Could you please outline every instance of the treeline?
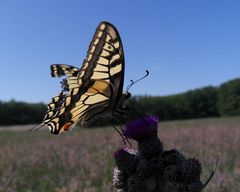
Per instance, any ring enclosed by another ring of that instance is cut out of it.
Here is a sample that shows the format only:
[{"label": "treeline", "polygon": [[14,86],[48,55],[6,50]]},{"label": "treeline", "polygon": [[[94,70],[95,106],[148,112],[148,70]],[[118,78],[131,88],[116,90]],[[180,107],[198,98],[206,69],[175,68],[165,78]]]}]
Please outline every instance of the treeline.
[{"label": "treeline", "polygon": [[154,96],[141,96],[133,98],[132,102],[133,102],[136,107],[138,114],[142,115],[146,112],[149,114],[154,114],[159,116],[161,120],[187,119],[196,118],[214,117],[225,116],[231,116],[240,115],[240,79],[235,79],[222,84],[218,87],[210,86],[189,91],[179,94],[168,96]]},{"label": "treeline", "polygon": [[193,90],[180,94],[173,95],[169,96],[161,96],[163,97],[157,96],[156,97],[150,96],[141,96],[133,98],[132,102],[133,102],[138,114],[142,115],[146,112],[149,114],[154,114],[160,117],[161,121],[162,120],[185,119],[210,117],[219,116],[218,103],[218,93],[217,88],[210,86],[204,88]]},{"label": "treeline", "polygon": [[45,104],[43,103],[36,103],[32,104],[23,102],[19,102],[12,100],[8,102],[1,102],[0,100],[0,125],[13,125],[30,124],[39,123],[43,118],[47,108]]},{"label": "treeline", "polygon": [[[167,96],[141,96],[133,97],[130,102],[130,113],[140,116],[146,114],[154,114],[159,116],[160,120],[188,119],[195,118],[215,117],[224,116],[240,115],[240,79],[235,79],[222,84],[217,87],[210,86],[189,91],[179,94]],[[46,111],[46,105],[42,103],[32,104],[21,102],[12,101],[8,102],[0,102],[0,125],[25,124],[39,123],[43,118]],[[96,125],[102,125],[102,119],[94,123]],[[103,122],[111,122],[110,120],[105,118]]]}]

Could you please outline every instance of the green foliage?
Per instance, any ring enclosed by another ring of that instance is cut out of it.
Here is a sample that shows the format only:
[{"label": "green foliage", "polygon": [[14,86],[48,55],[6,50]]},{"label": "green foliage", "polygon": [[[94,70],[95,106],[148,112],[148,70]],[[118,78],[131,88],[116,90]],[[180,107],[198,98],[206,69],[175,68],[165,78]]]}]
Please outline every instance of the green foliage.
[{"label": "green foliage", "polygon": [[12,100],[8,102],[0,102],[0,125],[5,125],[24,124],[28,124],[37,123],[41,121],[45,112],[46,112],[46,107],[43,103],[39,103],[33,104],[22,102],[17,102],[13,100]]},{"label": "green foliage", "polygon": [[136,108],[137,112],[142,115],[146,114],[154,114],[159,116],[161,120],[183,119],[196,118],[213,117],[219,115],[217,105],[217,88],[209,86],[204,88],[193,90],[180,94],[162,97],[156,96],[155,97],[151,96],[139,96],[132,99],[132,102]]},{"label": "green foliage", "polygon": [[222,84],[219,88],[218,93],[218,98],[219,96],[218,103],[219,111],[222,116],[227,116],[240,115],[240,79],[235,79]]}]

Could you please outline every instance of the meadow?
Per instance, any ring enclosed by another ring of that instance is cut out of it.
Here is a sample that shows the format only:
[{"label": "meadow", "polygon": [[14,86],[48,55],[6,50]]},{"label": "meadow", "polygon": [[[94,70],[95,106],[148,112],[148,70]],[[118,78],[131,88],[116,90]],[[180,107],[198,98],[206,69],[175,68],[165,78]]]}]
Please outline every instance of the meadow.
[{"label": "meadow", "polygon": [[[112,179],[112,172],[115,165],[113,157],[113,152],[123,145],[120,137],[112,127],[84,129],[76,128],[69,133],[56,136],[49,133],[47,129],[35,132],[27,132],[28,127],[16,127],[10,129],[2,128],[0,132],[0,192],[31,192],[35,191],[46,192],[113,192]],[[204,192],[236,192],[240,191],[240,117],[232,117],[230,118],[219,118],[192,120],[161,122],[159,124],[159,136],[163,143],[165,149],[170,149],[174,148],[181,151],[187,157],[196,157],[202,162],[202,171],[201,180],[205,181],[209,175],[218,155],[219,157],[219,165],[215,174],[212,180],[206,188]]]}]

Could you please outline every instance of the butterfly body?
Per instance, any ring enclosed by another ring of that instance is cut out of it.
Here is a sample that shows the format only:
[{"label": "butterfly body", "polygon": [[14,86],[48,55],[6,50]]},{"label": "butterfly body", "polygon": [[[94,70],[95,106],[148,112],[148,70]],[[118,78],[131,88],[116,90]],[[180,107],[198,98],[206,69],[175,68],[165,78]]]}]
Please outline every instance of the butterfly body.
[{"label": "butterfly body", "polygon": [[77,123],[83,125],[106,114],[115,115],[125,110],[126,101],[130,98],[130,93],[123,93],[124,67],[125,67],[122,43],[117,29],[111,24],[107,22],[101,22],[97,28],[92,41],[89,47],[86,58],[83,62],[81,69],[70,65],[62,64],[55,64],[51,65],[51,73],[52,77],[59,77],[66,76],[66,78],[62,80],[62,91],[57,96],[53,97],[51,102],[48,105],[48,110],[42,122],[39,126],[47,125],[52,133],[57,134],[70,130]]}]

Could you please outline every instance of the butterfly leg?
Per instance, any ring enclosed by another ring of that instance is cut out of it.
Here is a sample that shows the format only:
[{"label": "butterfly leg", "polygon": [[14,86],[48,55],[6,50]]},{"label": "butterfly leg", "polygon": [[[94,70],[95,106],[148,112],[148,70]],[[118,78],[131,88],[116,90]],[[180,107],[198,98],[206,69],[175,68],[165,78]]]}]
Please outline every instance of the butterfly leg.
[{"label": "butterfly leg", "polygon": [[[130,142],[123,134],[123,129],[121,125],[120,130],[117,128],[113,122],[112,120],[112,124],[111,122],[113,128],[115,129],[122,139],[123,144],[125,145],[129,144],[130,148],[132,146]],[[119,121],[117,122],[121,124],[121,122]]]}]

